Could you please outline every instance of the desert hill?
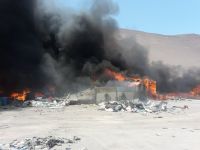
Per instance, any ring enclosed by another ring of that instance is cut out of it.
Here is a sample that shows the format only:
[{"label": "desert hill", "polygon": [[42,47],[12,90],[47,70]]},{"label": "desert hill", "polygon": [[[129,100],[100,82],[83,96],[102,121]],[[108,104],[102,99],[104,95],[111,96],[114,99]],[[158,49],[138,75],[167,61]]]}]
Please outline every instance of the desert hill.
[{"label": "desert hill", "polygon": [[200,35],[194,34],[173,35],[163,35],[151,33],[148,33],[140,31],[130,30],[124,29],[120,29],[119,32],[118,39],[122,41],[128,41],[128,46],[131,47],[133,42],[131,41],[135,40],[146,49],[149,51],[149,57],[150,61],[157,61],[162,60],[164,63],[174,65],[180,65],[186,67],[200,67]]}]

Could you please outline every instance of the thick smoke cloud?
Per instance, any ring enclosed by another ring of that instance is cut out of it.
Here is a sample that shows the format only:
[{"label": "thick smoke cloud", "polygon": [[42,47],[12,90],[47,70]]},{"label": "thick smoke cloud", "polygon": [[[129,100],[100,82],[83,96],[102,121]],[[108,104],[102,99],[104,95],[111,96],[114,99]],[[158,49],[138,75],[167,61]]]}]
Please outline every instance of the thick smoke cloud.
[{"label": "thick smoke cloud", "polygon": [[168,66],[164,64],[161,62],[153,62],[150,66],[150,70],[149,74],[153,79],[157,81],[159,91],[164,92],[187,92],[189,91],[200,83],[200,69],[198,68],[191,68],[186,70],[180,66]]},{"label": "thick smoke cloud", "polygon": [[[116,40],[116,33],[118,30],[117,23],[112,16],[118,13],[118,6],[110,0],[93,0],[90,7],[82,11],[78,12],[70,8],[59,8],[55,6],[56,0],[19,0],[1,0],[0,5],[0,14],[1,18],[0,29],[1,40],[0,45],[0,90],[7,92],[29,88],[39,90],[48,85],[54,85],[62,93],[67,90],[71,90],[92,85],[92,79],[100,76],[105,68],[111,68],[120,71],[125,71],[129,74],[137,74],[143,76],[147,75],[156,80],[158,84],[158,88],[161,92],[176,91],[185,91],[189,90],[196,85],[200,81],[199,77],[200,73],[197,68],[186,71],[179,67],[165,65],[161,62],[150,63],[148,59],[148,51],[138,44],[136,40],[125,39],[121,41]],[[131,43],[132,47],[127,46]]]},{"label": "thick smoke cloud", "polygon": [[149,58],[148,50],[143,47],[137,43],[137,40],[132,39],[134,38],[128,39],[124,38],[123,40],[119,40],[118,42],[122,47],[122,53],[123,59],[127,65],[126,66],[126,70],[130,70],[130,72],[134,74],[138,74],[141,76],[148,76],[157,82],[157,88],[159,92],[187,92],[189,91],[200,83],[200,68],[194,68],[186,69],[181,66],[172,66],[164,64],[160,61],[156,62],[150,62],[148,56]]},{"label": "thick smoke cloud", "polygon": [[[102,71],[107,67],[114,68],[114,66],[125,69],[121,60],[120,59],[119,47],[116,42],[114,34],[117,30],[117,25],[116,21],[112,17],[112,15],[118,12],[118,8],[116,4],[109,0],[105,0],[101,1],[93,1],[91,7],[86,11],[79,13],[69,9],[66,11],[49,5],[48,1],[38,1],[37,15],[40,26],[40,31],[44,36],[46,48],[49,51],[45,55],[44,63],[45,71],[56,85],[62,85],[66,88],[73,88],[74,84],[76,89],[78,83],[81,87],[84,84],[79,84],[81,79],[85,81],[87,79],[93,76]],[[76,81],[78,78],[78,82]]]},{"label": "thick smoke cloud", "polygon": [[[121,64],[116,58],[110,55],[115,47],[115,42],[113,35],[117,28],[117,25],[114,19],[112,19],[111,15],[117,13],[119,7],[108,0],[98,1],[94,1],[90,9],[87,11],[80,13],[75,12],[71,9],[59,10],[53,4],[56,0],[49,1],[43,0],[45,1],[23,0],[19,1],[15,0],[2,0],[0,7],[1,22],[0,26],[1,42],[0,48],[1,56],[0,63],[1,67],[0,84],[1,91],[8,93],[14,90],[21,90],[25,88],[38,89],[42,88],[45,85],[52,84],[61,87],[72,88],[74,84],[76,89],[77,84],[83,85],[89,82],[88,81],[93,72],[100,70],[102,66],[113,66],[111,63]],[[96,66],[100,67],[98,70]]]},{"label": "thick smoke cloud", "polygon": [[34,88],[43,84],[44,79],[40,77],[42,77],[41,71],[39,68],[41,61],[41,59],[43,52],[41,48],[41,42],[35,29],[34,22],[34,16],[33,12],[34,6],[34,0],[1,0],[0,3],[0,14],[1,18],[0,27],[0,89],[6,92],[10,92],[12,90],[17,89],[21,89],[26,87]]}]

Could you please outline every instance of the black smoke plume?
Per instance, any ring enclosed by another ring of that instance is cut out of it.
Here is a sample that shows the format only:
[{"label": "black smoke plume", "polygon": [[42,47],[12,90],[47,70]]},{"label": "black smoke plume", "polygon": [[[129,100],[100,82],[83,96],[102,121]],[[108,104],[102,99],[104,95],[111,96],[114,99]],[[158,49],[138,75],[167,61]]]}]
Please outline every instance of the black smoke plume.
[{"label": "black smoke plume", "polygon": [[34,88],[41,86],[44,82],[43,76],[42,72],[39,67],[41,63],[43,52],[40,39],[35,27],[34,22],[34,4],[35,6],[34,0],[1,0],[0,3],[0,16],[1,20],[0,25],[0,89],[8,93],[13,90],[18,90],[29,87]]},{"label": "black smoke plume", "polygon": [[[116,38],[116,33],[118,30],[117,23],[112,16],[118,13],[118,6],[110,0],[93,0],[90,7],[80,12],[75,11],[70,8],[57,8],[54,4],[57,0],[0,0],[0,16],[1,16],[0,31],[0,89],[8,93],[14,90],[21,90],[28,87],[32,90],[39,90],[44,88],[49,85],[53,85],[62,93],[67,90],[71,90],[92,85],[92,78],[101,74],[105,68],[110,68],[119,71],[125,71],[129,74],[137,74],[143,76],[147,75],[158,82],[158,88],[161,92],[178,91],[187,91],[199,83],[199,79],[200,71],[193,69],[186,71],[178,67],[165,65],[161,62],[150,63],[148,59],[148,51],[138,44],[136,40],[130,41],[127,38],[121,44]],[[129,42],[134,46],[129,48]]]}]

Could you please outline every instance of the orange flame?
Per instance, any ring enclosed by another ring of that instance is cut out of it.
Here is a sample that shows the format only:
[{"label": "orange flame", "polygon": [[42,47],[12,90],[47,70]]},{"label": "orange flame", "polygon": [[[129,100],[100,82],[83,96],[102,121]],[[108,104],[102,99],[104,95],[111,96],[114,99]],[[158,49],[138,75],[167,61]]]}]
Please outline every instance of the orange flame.
[{"label": "orange flame", "polygon": [[177,98],[192,98],[196,99],[197,97],[199,100],[200,94],[200,85],[197,85],[197,86],[193,88],[190,92],[173,92],[161,95],[160,94],[158,98],[162,100],[172,99]]},{"label": "orange flame", "polygon": [[105,72],[107,74],[113,77],[115,77],[113,78],[119,81],[123,81],[126,80],[126,77],[122,74],[109,69],[106,69]]},{"label": "orange flame", "polygon": [[198,85],[194,88],[193,88],[191,92],[190,92],[192,96],[200,96],[200,84]]},{"label": "orange flame", "polygon": [[130,85],[128,86],[131,87],[141,84],[145,84],[143,85],[147,88],[146,89],[150,96],[156,97],[157,95],[156,85],[156,81],[152,80],[147,77],[142,78],[138,76],[127,77],[121,73],[119,73],[109,69],[106,69],[105,72],[107,74],[110,76],[111,76],[116,80],[120,81],[124,81],[126,80],[131,81]]},{"label": "orange flame", "polygon": [[26,89],[21,92],[15,92],[10,95],[11,98],[14,99],[22,101],[25,101],[28,93],[30,93],[30,90],[28,89]]},{"label": "orange flame", "polygon": [[148,93],[152,96],[157,96],[157,92],[156,81],[152,80],[147,77],[144,77],[143,82],[145,86]]}]

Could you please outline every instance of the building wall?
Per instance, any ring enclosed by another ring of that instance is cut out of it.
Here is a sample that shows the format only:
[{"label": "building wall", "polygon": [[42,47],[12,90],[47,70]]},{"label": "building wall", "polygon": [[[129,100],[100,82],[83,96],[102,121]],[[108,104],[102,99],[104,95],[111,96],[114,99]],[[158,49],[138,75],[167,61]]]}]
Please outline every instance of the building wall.
[{"label": "building wall", "polygon": [[95,95],[96,103],[98,103],[106,101],[113,101],[124,100],[128,100],[132,99],[139,98],[139,88],[137,87],[130,87],[132,88],[126,87],[96,87],[95,90]]}]

